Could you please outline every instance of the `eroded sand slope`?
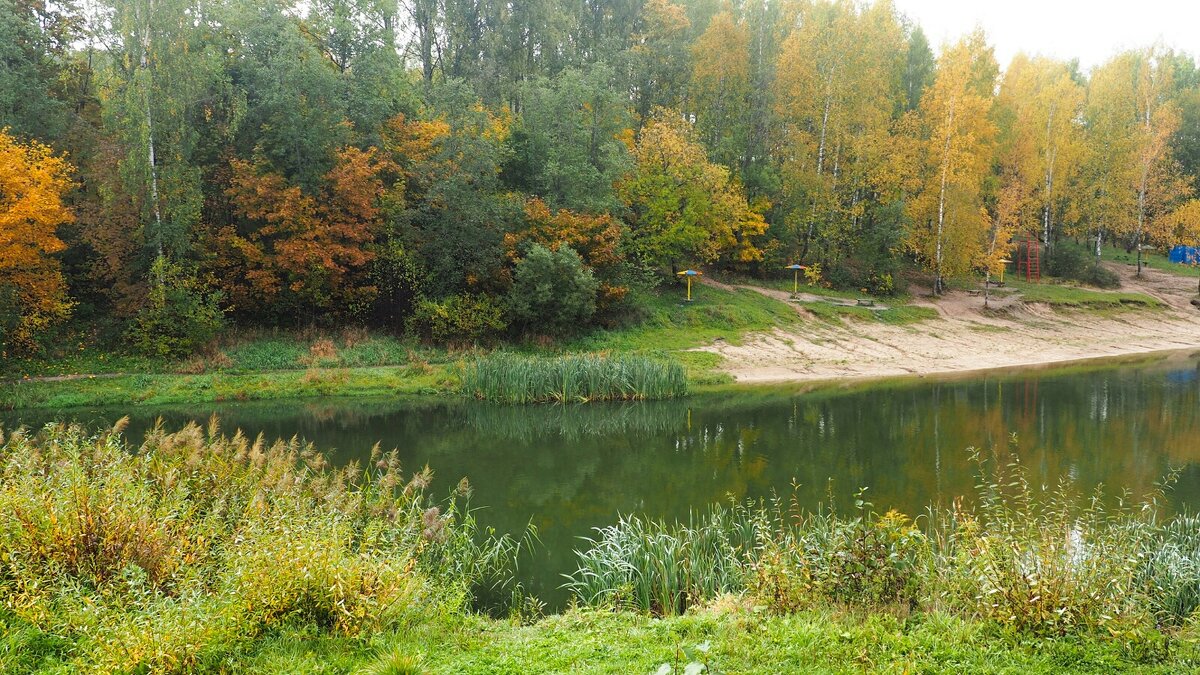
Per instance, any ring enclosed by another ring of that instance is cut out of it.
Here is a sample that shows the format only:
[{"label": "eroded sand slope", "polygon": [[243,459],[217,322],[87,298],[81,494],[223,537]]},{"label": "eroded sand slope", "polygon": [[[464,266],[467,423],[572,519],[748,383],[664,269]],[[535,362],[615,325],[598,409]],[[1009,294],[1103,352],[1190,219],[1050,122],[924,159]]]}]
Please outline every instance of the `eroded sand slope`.
[{"label": "eroded sand slope", "polygon": [[[956,291],[936,300],[923,299],[915,303],[937,309],[940,318],[911,325],[895,326],[875,322],[845,321],[838,323],[808,321],[797,327],[748,337],[741,346],[721,342],[701,349],[725,356],[724,370],[741,382],[803,381],[959,372],[1200,347],[1200,311],[1189,303],[1196,295],[1196,280],[1147,269],[1142,280],[1134,278],[1132,267],[1113,266],[1122,277],[1123,291],[1146,293],[1166,303],[1166,310],[1107,311],[1054,309],[1046,305],[1025,303],[1015,296],[991,303],[994,311],[984,312],[982,298]],[[787,301],[788,293],[755,288],[761,292]]]}]

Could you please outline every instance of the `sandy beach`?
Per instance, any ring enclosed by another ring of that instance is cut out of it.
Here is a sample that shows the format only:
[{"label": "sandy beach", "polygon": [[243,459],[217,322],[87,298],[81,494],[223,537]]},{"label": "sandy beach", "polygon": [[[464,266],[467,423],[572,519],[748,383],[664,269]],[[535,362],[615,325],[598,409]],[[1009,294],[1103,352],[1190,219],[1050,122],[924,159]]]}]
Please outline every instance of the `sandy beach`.
[{"label": "sandy beach", "polygon": [[[1025,302],[1018,294],[992,299],[989,311],[984,309],[982,296],[954,290],[937,299],[919,293],[915,305],[936,309],[939,318],[908,325],[891,325],[878,322],[845,320],[838,322],[809,321],[796,328],[749,336],[739,345],[720,342],[699,349],[724,356],[723,370],[744,383],[793,382],[955,373],[1009,367],[1031,366],[1172,350],[1200,349],[1200,310],[1190,304],[1196,293],[1196,280],[1147,268],[1139,280],[1130,266],[1112,265],[1122,279],[1122,291],[1144,293],[1166,304],[1162,309],[1095,310],[1055,308],[1045,304]],[[754,287],[759,292],[787,301],[789,293]],[[809,313],[798,304],[797,312]]]}]

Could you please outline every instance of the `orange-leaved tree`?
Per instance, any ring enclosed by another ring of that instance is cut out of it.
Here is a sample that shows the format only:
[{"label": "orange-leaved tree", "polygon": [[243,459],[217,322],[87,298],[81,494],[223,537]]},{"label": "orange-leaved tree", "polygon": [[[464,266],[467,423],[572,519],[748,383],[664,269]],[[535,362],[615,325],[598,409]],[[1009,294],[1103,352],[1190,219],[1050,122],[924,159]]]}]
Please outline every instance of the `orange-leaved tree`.
[{"label": "orange-leaved tree", "polygon": [[599,282],[597,308],[602,311],[622,299],[629,289],[619,283],[618,277],[624,257],[620,247],[624,229],[621,223],[608,214],[594,215],[581,214],[565,209],[553,211],[539,198],[530,198],[525,205],[525,227],[505,235],[504,240],[506,254],[510,262],[515,264],[529,244],[537,244],[554,251],[565,244],[578,253],[585,264],[594,271]]},{"label": "orange-leaved tree", "polygon": [[56,234],[57,227],[72,220],[72,212],[63,204],[63,196],[71,187],[70,175],[72,168],[66,160],[53,154],[49,148],[36,142],[22,143],[8,134],[6,129],[0,131],[0,310],[6,319],[0,326],[0,349],[29,349],[34,345],[40,331],[68,315],[71,305],[66,296],[66,285],[58,260],[52,256],[66,247]]},{"label": "orange-leaved tree", "polygon": [[343,314],[363,308],[374,299],[375,291],[362,274],[375,255],[370,248],[381,226],[379,199],[384,193],[384,175],[391,170],[372,148],[365,150],[348,147],[337,152],[335,166],[324,177],[320,195],[309,195],[260,163],[233,161],[233,181],[228,193],[239,215],[247,221],[247,232],[226,226],[217,236],[223,250],[231,259],[217,265],[222,287],[237,311],[256,311],[277,308],[294,318],[317,313]]}]

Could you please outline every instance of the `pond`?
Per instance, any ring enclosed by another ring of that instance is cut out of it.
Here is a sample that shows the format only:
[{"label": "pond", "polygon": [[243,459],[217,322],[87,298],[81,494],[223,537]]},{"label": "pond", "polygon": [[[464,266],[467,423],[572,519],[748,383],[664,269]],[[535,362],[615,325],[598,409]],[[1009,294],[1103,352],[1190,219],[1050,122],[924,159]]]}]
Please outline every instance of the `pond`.
[{"label": "pond", "polygon": [[465,476],[473,487],[472,505],[481,524],[517,534],[532,522],[542,543],[520,566],[524,584],[554,608],[566,601],[561,575],[572,570],[579,538],[629,512],[678,519],[713,502],[795,494],[803,506],[847,508],[861,486],[876,509],[919,514],[928,505],[972,493],[977,473],[966,448],[975,447],[1006,452],[1011,445],[1036,481],[1052,486],[1066,476],[1085,492],[1102,483],[1114,494],[1123,488],[1142,496],[1174,468],[1180,479],[1168,495],[1167,509],[1193,509],[1200,504],[1200,357],[1176,355],[1133,364],[1077,367],[1067,370],[981,375],[965,379],[879,383],[847,389],[744,389],[665,402],[516,407],[443,399],[387,401],[331,400],[233,404],[125,410],[18,411],[0,415],[6,428],[64,417],[99,426],[131,413],[130,437],[136,439],[159,416],[171,427],[218,414],[223,428],[272,437],[299,435],[326,450],[336,463],[366,458],[375,443],[398,449],[408,470],[429,466],[435,471],[434,494],[446,494]]}]

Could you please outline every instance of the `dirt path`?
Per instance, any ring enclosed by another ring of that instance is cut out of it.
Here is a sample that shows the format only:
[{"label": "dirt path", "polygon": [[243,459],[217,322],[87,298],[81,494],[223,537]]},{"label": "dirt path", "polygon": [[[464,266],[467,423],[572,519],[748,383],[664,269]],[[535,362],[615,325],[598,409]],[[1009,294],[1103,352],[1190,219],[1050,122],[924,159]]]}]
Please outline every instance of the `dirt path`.
[{"label": "dirt path", "polygon": [[[937,309],[939,319],[898,326],[875,322],[845,321],[837,323],[810,321],[796,327],[752,336],[739,345],[721,343],[699,349],[725,356],[725,370],[741,382],[805,381],[961,372],[1183,349],[1200,349],[1200,312],[1189,303],[1196,295],[1195,279],[1145,269],[1143,279],[1133,279],[1133,270],[1125,265],[1111,267],[1122,277],[1123,291],[1141,292],[1163,301],[1168,307],[1158,310],[1130,310],[1107,312],[1083,310],[1056,310],[1046,305],[1023,303],[1017,295],[992,299],[990,311],[983,311],[983,297],[955,291],[935,300],[922,298],[913,304]],[[787,301],[789,293],[754,287],[759,293]]]}]

